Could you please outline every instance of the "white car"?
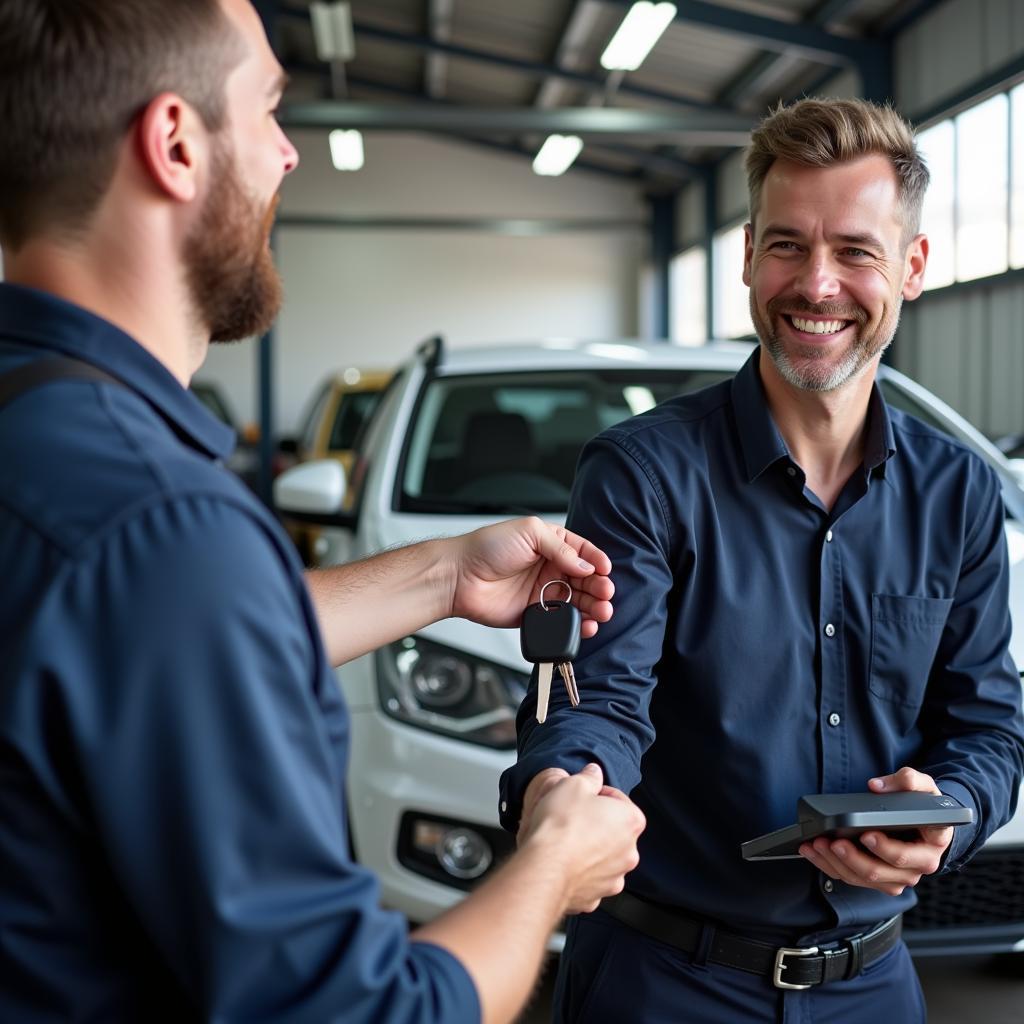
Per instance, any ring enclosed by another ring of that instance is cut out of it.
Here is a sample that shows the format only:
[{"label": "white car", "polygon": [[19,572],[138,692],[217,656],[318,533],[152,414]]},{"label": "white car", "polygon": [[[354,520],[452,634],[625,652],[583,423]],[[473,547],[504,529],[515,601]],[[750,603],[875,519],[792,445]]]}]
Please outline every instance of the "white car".
[{"label": "white car", "polygon": [[[330,565],[424,538],[462,532],[511,516],[535,512],[551,520],[563,520],[579,450],[595,433],[674,395],[707,386],[735,374],[752,350],[750,344],[720,343],[696,348],[626,343],[544,343],[445,350],[438,338],[423,345],[393,380],[362,438],[348,483],[336,462],[307,463],[279,477],[274,495],[281,513],[326,525],[318,560]],[[497,823],[497,777],[515,759],[515,713],[527,686],[529,667],[520,655],[518,631],[489,629],[463,620],[445,620],[345,666],[338,675],[352,715],[349,805],[355,855],[380,875],[384,902],[422,923],[454,904],[514,845]],[[919,906],[906,916],[906,936],[916,954],[1024,951],[1024,798],[1015,818],[993,836],[964,873],[921,882]],[[887,401],[967,443],[998,471],[1005,487],[1013,620],[1024,624],[1024,494],[1001,453],[956,412],[908,378],[883,365],[878,378]],[[1013,635],[1012,655],[1024,669],[1024,627]]]}]

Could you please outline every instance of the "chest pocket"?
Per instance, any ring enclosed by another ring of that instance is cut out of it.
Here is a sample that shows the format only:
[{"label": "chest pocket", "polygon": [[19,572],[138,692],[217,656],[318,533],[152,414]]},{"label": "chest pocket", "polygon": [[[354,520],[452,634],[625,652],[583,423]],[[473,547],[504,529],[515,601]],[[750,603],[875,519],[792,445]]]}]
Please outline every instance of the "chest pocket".
[{"label": "chest pocket", "polygon": [[918,709],[922,702],[929,675],[945,622],[952,604],[952,599],[872,594],[872,623],[869,689],[874,696],[910,708]]}]

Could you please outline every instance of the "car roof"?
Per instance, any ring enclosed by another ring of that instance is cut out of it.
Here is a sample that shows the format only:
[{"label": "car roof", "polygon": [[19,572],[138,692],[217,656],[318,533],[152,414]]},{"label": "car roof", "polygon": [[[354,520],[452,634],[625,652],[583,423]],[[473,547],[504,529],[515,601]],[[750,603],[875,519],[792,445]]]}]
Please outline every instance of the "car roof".
[{"label": "car roof", "polygon": [[753,343],[716,341],[699,346],[691,346],[623,340],[586,341],[552,338],[538,341],[446,348],[435,371],[440,375],[471,373],[562,369],[623,368],[640,365],[668,369],[696,369],[701,368],[738,370],[749,356],[754,347]]}]

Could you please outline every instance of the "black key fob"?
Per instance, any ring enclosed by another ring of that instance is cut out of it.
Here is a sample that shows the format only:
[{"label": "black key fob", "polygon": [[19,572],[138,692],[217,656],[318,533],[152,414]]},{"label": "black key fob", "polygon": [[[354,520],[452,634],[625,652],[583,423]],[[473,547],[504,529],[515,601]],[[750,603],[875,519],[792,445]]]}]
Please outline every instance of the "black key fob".
[{"label": "black key fob", "polygon": [[581,614],[575,606],[568,602],[550,600],[529,605],[524,612],[520,634],[522,655],[531,663],[556,663],[574,660],[578,653],[581,637]]}]

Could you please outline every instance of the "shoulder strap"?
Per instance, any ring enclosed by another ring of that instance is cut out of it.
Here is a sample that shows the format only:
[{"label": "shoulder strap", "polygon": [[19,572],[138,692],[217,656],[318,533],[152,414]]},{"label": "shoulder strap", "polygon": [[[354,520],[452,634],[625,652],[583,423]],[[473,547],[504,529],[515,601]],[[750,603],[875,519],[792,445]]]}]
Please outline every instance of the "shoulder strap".
[{"label": "shoulder strap", "polygon": [[100,381],[112,383],[122,386],[122,382],[110,374],[86,362],[71,358],[62,356],[36,360],[0,376],[0,409],[17,397],[50,381],[66,379],[74,379]]}]

